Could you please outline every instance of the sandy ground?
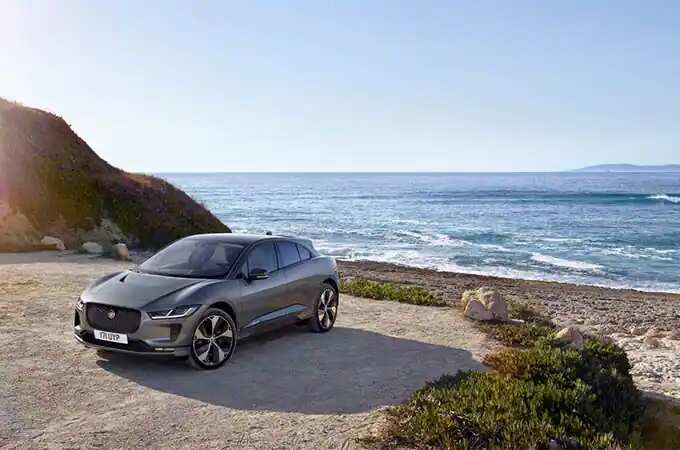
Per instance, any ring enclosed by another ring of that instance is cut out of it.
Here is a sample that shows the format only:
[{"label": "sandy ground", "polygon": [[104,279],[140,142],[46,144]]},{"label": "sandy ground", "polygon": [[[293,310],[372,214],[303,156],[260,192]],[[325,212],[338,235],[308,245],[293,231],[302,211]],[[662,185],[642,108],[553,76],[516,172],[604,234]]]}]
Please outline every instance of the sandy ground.
[{"label": "sandy ground", "polygon": [[576,325],[584,331],[612,338],[626,350],[632,366],[632,373],[639,388],[647,392],[680,399],[680,294],[654,293],[551,282],[531,281],[438,271],[365,261],[341,261],[338,268],[343,276],[359,276],[378,280],[413,283],[437,291],[453,304],[458,304],[464,290],[486,286],[494,287],[509,299],[538,305],[551,316],[554,322],[561,325]]},{"label": "sandy ground", "polygon": [[79,293],[91,280],[105,273],[126,269],[130,264],[79,255],[57,256],[53,252],[0,256],[0,447],[5,448],[268,448],[355,448],[355,437],[367,434],[380,419],[379,408],[401,402],[413,391],[440,374],[481,367],[480,357],[493,346],[452,308],[435,308],[366,300],[342,295],[338,321],[332,332],[321,335],[310,333],[298,326],[241,342],[232,360],[218,371],[195,371],[182,362],[111,354],[102,356],[77,344],[72,337],[73,306]]}]

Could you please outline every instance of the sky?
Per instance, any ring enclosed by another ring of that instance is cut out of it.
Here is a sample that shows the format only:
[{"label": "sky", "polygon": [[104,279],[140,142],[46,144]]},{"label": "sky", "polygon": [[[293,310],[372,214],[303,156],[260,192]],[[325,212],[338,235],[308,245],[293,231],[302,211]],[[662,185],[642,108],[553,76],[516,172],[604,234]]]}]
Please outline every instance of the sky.
[{"label": "sky", "polygon": [[59,114],[106,160],[126,170],[147,172],[298,171],[554,171],[601,163],[680,164],[680,1],[475,1],[269,1],[217,2],[119,1],[115,2],[0,0],[0,96]]}]

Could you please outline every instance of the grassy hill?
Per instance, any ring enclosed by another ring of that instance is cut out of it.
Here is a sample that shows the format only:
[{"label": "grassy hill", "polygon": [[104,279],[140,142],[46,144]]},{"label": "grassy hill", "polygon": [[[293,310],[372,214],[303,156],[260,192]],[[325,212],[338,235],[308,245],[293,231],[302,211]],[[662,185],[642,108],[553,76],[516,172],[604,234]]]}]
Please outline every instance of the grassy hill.
[{"label": "grassy hill", "polygon": [[163,180],[152,176],[128,173],[110,165],[96,154],[84,140],[79,137],[61,117],[36,109],[23,106],[0,98],[0,203],[8,204],[11,211],[22,213],[39,234],[48,234],[61,238],[69,246],[77,245],[87,231],[102,227],[102,219],[107,224],[112,223],[124,233],[127,243],[148,248],[161,246],[186,235],[210,232],[230,232],[229,228],[216,218],[213,214],[182,191]]}]

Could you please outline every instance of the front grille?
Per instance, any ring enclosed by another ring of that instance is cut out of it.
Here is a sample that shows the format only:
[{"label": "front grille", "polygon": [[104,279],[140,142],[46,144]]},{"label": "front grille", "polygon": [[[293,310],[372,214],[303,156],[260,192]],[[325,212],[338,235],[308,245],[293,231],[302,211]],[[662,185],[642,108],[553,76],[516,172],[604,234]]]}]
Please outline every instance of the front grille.
[{"label": "front grille", "polygon": [[[100,330],[126,334],[135,332],[139,327],[141,315],[140,311],[131,309],[93,303],[86,303],[86,315],[88,323],[94,328]],[[109,318],[109,314],[112,310],[116,313],[113,319]]]}]

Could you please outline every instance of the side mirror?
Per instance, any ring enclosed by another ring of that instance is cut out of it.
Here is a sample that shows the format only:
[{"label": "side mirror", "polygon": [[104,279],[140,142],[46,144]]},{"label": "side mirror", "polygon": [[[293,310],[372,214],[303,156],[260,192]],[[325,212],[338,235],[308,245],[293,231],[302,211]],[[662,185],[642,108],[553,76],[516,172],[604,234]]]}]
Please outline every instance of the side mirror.
[{"label": "side mirror", "polygon": [[255,269],[251,270],[248,276],[248,280],[250,281],[259,280],[263,280],[269,278],[269,274],[267,270],[259,268],[253,268]]}]

